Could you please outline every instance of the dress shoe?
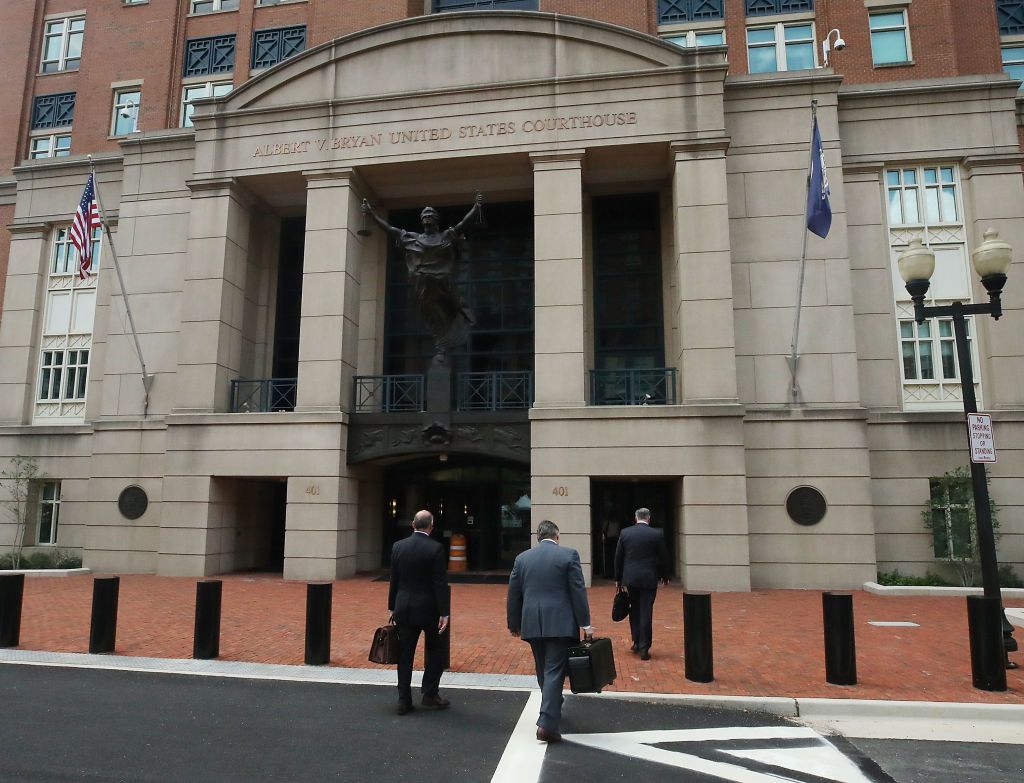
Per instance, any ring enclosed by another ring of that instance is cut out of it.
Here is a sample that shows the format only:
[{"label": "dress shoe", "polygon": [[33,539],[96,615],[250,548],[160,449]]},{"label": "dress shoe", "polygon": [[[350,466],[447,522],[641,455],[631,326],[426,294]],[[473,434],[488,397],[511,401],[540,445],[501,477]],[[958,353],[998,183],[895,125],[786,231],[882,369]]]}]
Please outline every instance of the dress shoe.
[{"label": "dress shoe", "polygon": [[398,715],[405,715],[412,711],[413,707],[411,703],[403,701],[399,701],[397,706],[396,711]]},{"label": "dress shoe", "polygon": [[421,703],[423,708],[428,709],[439,710],[448,708],[450,705],[450,701],[438,695],[433,696],[424,696]]},{"label": "dress shoe", "polygon": [[633,653],[637,653],[640,649],[638,644],[634,643],[629,650]]},{"label": "dress shoe", "polygon": [[558,732],[550,731],[540,727],[537,727],[536,736],[539,741],[550,743],[560,742],[562,738]]},{"label": "dress shoe", "polygon": [[643,648],[640,652],[640,657],[642,661],[647,661],[651,659],[651,656],[648,648]]}]

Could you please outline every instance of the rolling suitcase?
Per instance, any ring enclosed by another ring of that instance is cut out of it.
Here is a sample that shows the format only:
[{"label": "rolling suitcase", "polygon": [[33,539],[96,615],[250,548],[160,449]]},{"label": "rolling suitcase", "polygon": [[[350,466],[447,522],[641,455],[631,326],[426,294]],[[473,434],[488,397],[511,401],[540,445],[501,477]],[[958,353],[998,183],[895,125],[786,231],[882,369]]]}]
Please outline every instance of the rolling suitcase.
[{"label": "rolling suitcase", "polygon": [[570,688],[573,693],[600,693],[603,688],[615,681],[616,673],[611,639],[607,638],[595,638],[589,641],[585,640],[580,645],[570,647],[568,661]]}]

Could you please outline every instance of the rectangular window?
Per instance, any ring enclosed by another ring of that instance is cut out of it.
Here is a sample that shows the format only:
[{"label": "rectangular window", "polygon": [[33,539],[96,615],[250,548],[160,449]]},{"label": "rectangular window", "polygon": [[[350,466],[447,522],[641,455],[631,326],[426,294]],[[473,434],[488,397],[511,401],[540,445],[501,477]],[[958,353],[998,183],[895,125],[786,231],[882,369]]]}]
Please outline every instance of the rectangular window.
[{"label": "rectangular window", "polygon": [[57,539],[61,493],[61,481],[43,481],[40,486],[39,503],[39,511],[37,525],[37,545],[57,545]]},{"label": "rectangular window", "polygon": [[33,136],[30,141],[30,159],[36,159],[55,157],[61,157],[70,155],[71,139],[71,134],[58,134],[45,136]]},{"label": "rectangular window", "polygon": [[874,65],[880,65],[909,62],[910,58],[909,32],[905,10],[869,14],[872,56]]},{"label": "rectangular window", "polygon": [[1015,35],[1024,33],[1024,0],[996,0],[997,18],[1001,35]]},{"label": "rectangular window", "polygon": [[191,13],[196,14],[209,13],[219,11],[237,10],[239,7],[239,0],[191,0]]},{"label": "rectangular window", "polygon": [[682,48],[688,48],[723,45],[725,44],[725,30],[703,30],[695,31],[691,30],[684,33],[678,33],[663,39]]},{"label": "rectangular window", "polygon": [[[924,381],[932,383],[939,381],[959,382],[959,377],[952,319],[946,318],[931,318],[919,324],[909,319],[900,321],[900,333],[902,356],[903,375],[905,381]],[[966,317],[966,328],[969,350],[973,359],[974,352],[971,337],[972,317]]]},{"label": "rectangular window", "polygon": [[769,26],[751,27],[747,29],[748,60],[750,73],[767,73],[815,68],[815,55],[814,28],[812,23],[799,22],[799,23],[781,23]]},{"label": "rectangular window", "polygon": [[236,38],[234,34],[191,39],[186,40],[183,70],[183,76],[187,78],[222,73],[229,73],[233,71],[235,58]]},{"label": "rectangular window", "polygon": [[929,167],[887,170],[886,183],[890,226],[955,223],[961,223],[958,207],[957,185],[954,168],[950,166]]},{"label": "rectangular window", "polygon": [[67,127],[71,125],[73,121],[76,97],[76,92],[41,95],[34,97],[31,123],[32,130],[52,129]]},{"label": "rectangular window", "polygon": [[472,10],[539,10],[538,0],[433,0],[432,9],[433,13]]},{"label": "rectangular window", "polygon": [[85,16],[78,16],[49,21],[45,25],[40,72],[49,73],[78,69],[80,63],[85,25]]},{"label": "rectangular window", "polygon": [[292,27],[258,30],[254,31],[251,64],[252,69],[268,68],[304,50],[306,42],[306,27],[302,25]]},{"label": "rectangular window", "polygon": [[141,98],[141,90],[137,87],[115,90],[111,132],[112,136],[123,136],[137,131],[138,120]]},{"label": "rectangular window", "polygon": [[1024,82],[1024,45],[1018,46],[1003,46],[1001,49],[1001,59],[1004,71],[1016,80]]},{"label": "rectangular window", "polygon": [[192,127],[191,119],[193,111],[192,102],[198,99],[221,96],[230,93],[233,86],[233,82],[206,82],[185,86],[183,90],[181,117],[181,127]]},{"label": "rectangular window", "polygon": [[724,0],[658,0],[658,24],[662,25],[718,19],[724,19]]}]

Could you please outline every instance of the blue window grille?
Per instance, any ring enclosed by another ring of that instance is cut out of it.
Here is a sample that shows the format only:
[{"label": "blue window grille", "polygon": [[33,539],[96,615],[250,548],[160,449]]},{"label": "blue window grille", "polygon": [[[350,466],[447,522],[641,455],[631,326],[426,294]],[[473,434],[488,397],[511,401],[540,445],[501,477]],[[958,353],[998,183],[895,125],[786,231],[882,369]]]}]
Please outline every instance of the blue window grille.
[{"label": "blue window grille", "polygon": [[814,12],[814,0],[746,0],[746,13],[747,17],[806,12]]},{"label": "blue window grille", "polygon": [[286,59],[303,51],[306,46],[306,29],[305,25],[291,27],[266,29],[254,31],[251,64],[253,69],[269,68]]},{"label": "blue window grille", "polygon": [[73,120],[76,96],[75,92],[35,96],[33,105],[31,126],[33,130],[65,127],[71,125]]},{"label": "blue window grille", "polygon": [[360,376],[354,377],[354,397],[353,410],[357,413],[365,413],[418,412],[424,409],[425,375],[404,375]]},{"label": "blue window grille", "polygon": [[538,0],[433,0],[432,9],[434,13],[471,10],[539,10]]},{"label": "blue window grille", "polygon": [[1024,0],[997,0],[996,7],[999,27],[1001,35],[1012,35],[1024,33]]},{"label": "blue window grille", "polygon": [[473,372],[458,374],[457,410],[486,410],[490,411],[531,408],[533,400],[532,372]]},{"label": "blue window grille", "polygon": [[295,407],[297,378],[271,378],[269,379],[231,379],[231,413],[257,412],[272,412],[293,411]]},{"label": "blue window grille", "polygon": [[676,368],[645,368],[641,369],[609,370],[590,370],[592,405],[676,405]]},{"label": "blue window grille", "polygon": [[724,19],[724,0],[658,0],[658,24],[669,24],[698,21]]},{"label": "blue window grille", "polygon": [[189,77],[232,72],[234,68],[236,41],[236,35],[227,35],[190,39],[186,40],[183,75]]}]

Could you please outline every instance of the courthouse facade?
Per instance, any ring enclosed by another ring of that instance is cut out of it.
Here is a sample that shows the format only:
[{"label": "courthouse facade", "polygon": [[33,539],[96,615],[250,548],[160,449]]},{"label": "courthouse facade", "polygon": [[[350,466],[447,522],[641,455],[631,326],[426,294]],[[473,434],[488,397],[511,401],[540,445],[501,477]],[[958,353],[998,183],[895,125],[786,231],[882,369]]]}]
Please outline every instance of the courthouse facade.
[{"label": "courthouse facade", "polygon": [[[37,0],[19,23],[27,82],[16,86],[23,112],[0,129],[14,156],[0,176],[6,271],[0,329],[0,458],[34,456],[43,475],[34,486],[27,544],[79,551],[93,570],[199,576],[248,569],[282,570],[286,579],[330,579],[380,567],[417,508],[433,508],[443,537],[466,535],[471,570],[506,570],[540,519],[554,519],[592,577],[606,576],[618,531],[642,505],[669,534],[675,576],[689,589],[858,586],[882,569],[924,573],[944,554],[921,520],[935,478],[968,462],[961,393],[949,320],[915,321],[895,260],[919,234],[937,256],[929,302],[986,300],[969,258],[990,226],[1024,258],[1024,190],[1014,58],[1024,27],[1022,2],[761,2],[379,2],[376,17],[342,20],[338,2]],[[970,334],[979,404],[994,417],[998,457],[990,483],[1001,521],[1000,560],[1024,570],[1024,264],[1014,261],[1000,319],[972,318]],[[471,219],[456,285],[477,323],[440,371],[413,299],[404,256],[359,209],[364,198],[395,227],[418,231],[421,207],[436,206],[445,227],[460,221],[481,191],[482,220]],[[91,168],[113,244],[97,232],[95,274],[81,280],[67,229]],[[822,136],[834,218],[826,239],[803,231],[813,103]],[[0,523],[0,545],[13,540],[15,526]]]}]

